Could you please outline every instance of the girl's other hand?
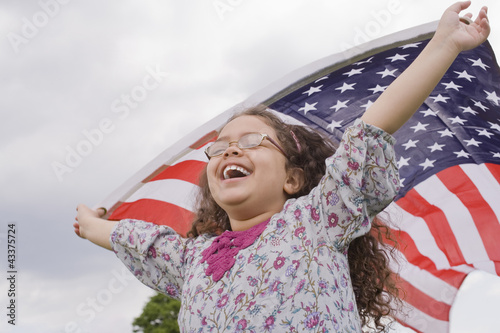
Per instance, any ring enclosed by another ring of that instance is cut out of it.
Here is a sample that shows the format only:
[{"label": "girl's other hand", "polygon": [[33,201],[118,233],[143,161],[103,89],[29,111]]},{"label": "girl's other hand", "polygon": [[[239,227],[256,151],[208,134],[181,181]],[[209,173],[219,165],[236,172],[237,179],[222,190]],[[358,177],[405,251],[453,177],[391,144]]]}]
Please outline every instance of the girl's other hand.
[{"label": "girl's other hand", "polygon": [[473,22],[472,17],[472,13],[468,13],[461,17],[459,13],[469,7],[472,1],[462,1],[454,4],[447,9],[442,16],[437,29],[435,37],[445,42],[450,42],[450,47],[454,48],[457,54],[462,51],[473,49],[483,43],[489,35],[490,31],[490,27],[487,12],[487,7],[482,7],[477,17]]},{"label": "girl's other hand", "polygon": [[75,218],[77,222],[73,223],[74,231],[78,236],[82,238],[86,238],[84,232],[87,226],[89,218],[100,218],[106,214],[106,210],[104,208],[100,208],[96,210],[92,210],[87,206],[83,204],[79,204],[77,207],[77,214]]}]

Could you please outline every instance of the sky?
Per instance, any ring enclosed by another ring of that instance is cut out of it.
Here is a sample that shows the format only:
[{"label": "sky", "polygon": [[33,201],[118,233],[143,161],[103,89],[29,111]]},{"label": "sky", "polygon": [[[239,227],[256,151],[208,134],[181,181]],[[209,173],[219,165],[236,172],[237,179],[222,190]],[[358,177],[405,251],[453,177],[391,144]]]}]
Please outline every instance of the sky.
[{"label": "sky", "polygon": [[[0,279],[0,332],[131,332],[133,318],[137,317],[153,292],[136,280],[113,254],[77,237],[72,228],[78,202],[94,206],[165,149],[197,127],[295,69],[363,42],[436,20],[452,2],[439,0],[335,1],[278,0],[140,1],[53,0],[25,1],[4,0],[0,6],[0,113],[0,267],[7,278],[7,253],[8,229],[16,230],[16,326],[7,324],[10,280]],[[452,311],[452,333],[479,332],[499,332],[500,278],[476,272],[467,278],[460,291]],[[475,15],[482,4],[489,6],[492,31],[489,41],[499,56],[500,46],[500,3],[496,0],[474,1],[471,10]],[[143,92],[138,100],[126,99],[135,88]],[[77,148],[85,152],[85,156],[74,156]],[[398,326],[395,332],[410,332]]]}]

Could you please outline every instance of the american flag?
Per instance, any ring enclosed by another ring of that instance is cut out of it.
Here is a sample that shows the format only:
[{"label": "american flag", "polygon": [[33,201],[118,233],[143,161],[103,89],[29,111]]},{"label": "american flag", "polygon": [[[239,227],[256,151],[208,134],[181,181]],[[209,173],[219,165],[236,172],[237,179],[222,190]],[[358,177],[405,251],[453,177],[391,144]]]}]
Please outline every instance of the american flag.
[{"label": "american flag", "polygon": [[[401,190],[394,203],[387,208],[393,228],[402,246],[399,264],[393,263],[393,268],[400,276],[401,286],[405,291],[406,314],[397,318],[402,324],[420,332],[447,332],[449,328],[449,313],[457,292],[468,273],[474,270],[481,270],[500,276],[500,100],[500,71],[490,46],[487,41],[477,49],[461,53],[433,92],[412,118],[394,135],[397,140],[396,149],[401,178]],[[109,219],[135,218],[171,226],[182,235],[189,230],[198,175],[207,161],[203,153],[204,147],[216,137],[217,131],[236,109],[260,103],[268,105],[289,121],[306,125],[316,129],[339,141],[344,130],[370,106],[387,87],[416,57],[427,43],[435,27],[433,23],[381,39],[359,47],[355,50],[329,57],[298,70],[232,109],[226,111],[164,152],[100,204],[108,209]]]}]

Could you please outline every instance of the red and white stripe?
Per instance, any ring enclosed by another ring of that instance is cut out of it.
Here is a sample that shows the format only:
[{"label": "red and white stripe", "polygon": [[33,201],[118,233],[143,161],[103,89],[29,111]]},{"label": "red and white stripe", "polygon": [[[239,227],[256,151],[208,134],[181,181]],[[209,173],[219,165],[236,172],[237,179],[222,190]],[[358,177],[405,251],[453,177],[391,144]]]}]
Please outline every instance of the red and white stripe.
[{"label": "red and white stripe", "polygon": [[465,164],[444,170],[422,182],[409,191],[405,197],[392,204],[388,209],[392,223],[396,224],[395,233],[399,234],[400,245],[403,249],[404,258],[400,266],[395,268],[402,280],[402,287],[407,294],[405,301],[408,305],[408,315],[397,318],[401,323],[421,332],[447,332],[450,310],[459,288],[468,273],[477,268],[500,276],[500,253],[497,242],[500,236],[500,204],[498,203],[500,166],[492,164],[483,165]]}]

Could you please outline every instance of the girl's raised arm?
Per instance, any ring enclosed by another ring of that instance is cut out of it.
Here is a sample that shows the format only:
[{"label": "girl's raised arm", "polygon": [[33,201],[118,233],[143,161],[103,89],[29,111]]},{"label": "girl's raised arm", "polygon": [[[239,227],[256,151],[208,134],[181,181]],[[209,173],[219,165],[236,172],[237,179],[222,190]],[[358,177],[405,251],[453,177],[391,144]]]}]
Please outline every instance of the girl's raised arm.
[{"label": "girl's raised arm", "polygon": [[89,240],[95,244],[112,251],[112,248],[110,242],[110,235],[117,222],[113,221],[110,221],[100,218],[105,214],[104,209],[93,210],[84,205],[80,204],[77,209],[76,223],[73,224],[76,234],[81,237]]},{"label": "girl's raised arm", "polygon": [[365,113],[362,117],[363,121],[376,126],[392,134],[404,124],[422,104],[442,78],[460,52],[477,47],[486,40],[490,32],[490,28],[487,16],[487,7],[482,7],[475,21],[471,21],[472,14],[468,13],[463,18],[459,17],[460,12],[470,6],[470,1],[462,1],[451,6],[444,12],[434,36],[421,53],[407,69],[394,81]]}]

